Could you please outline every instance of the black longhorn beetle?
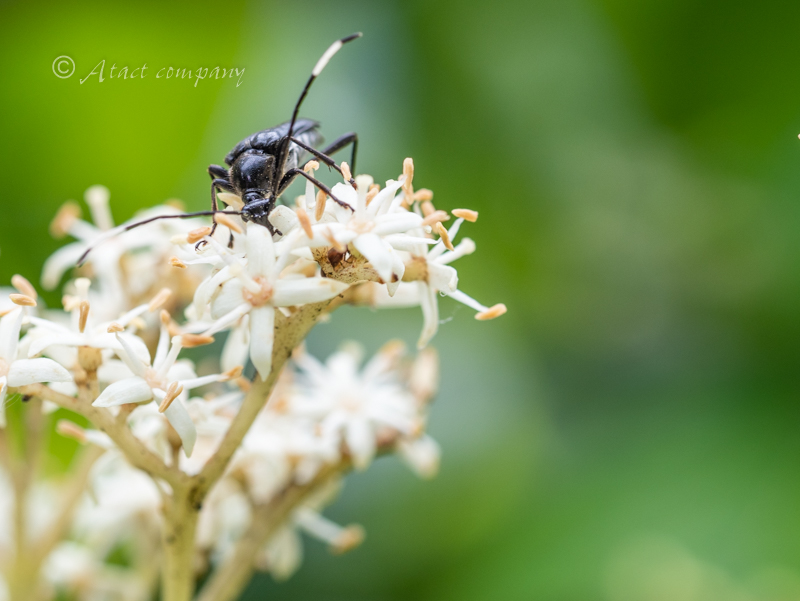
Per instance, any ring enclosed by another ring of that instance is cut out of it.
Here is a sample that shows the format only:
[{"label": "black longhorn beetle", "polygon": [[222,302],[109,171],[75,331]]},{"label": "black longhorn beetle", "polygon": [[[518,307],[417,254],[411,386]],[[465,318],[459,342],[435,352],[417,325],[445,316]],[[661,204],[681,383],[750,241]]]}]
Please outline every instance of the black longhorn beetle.
[{"label": "black longhorn beetle", "polygon": [[[350,168],[354,171],[358,141],[357,134],[352,132],[342,135],[321,151],[314,148],[324,141],[318,130],[320,123],[309,119],[298,118],[299,110],[312,84],[330,60],[344,44],[361,37],[362,33],[356,33],[337,40],[329,47],[318,60],[295,105],[291,120],[277,126],[254,133],[237,144],[224,159],[229,168],[213,164],[208,167],[208,172],[212,179],[211,190],[212,209],[207,211],[157,216],[125,226],[119,231],[127,231],[160,219],[187,218],[202,216],[212,216],[212,235],[217,226],[214,216],[218,214],[240,215],[245,222],[253,222],[266,227],[272,233],[277,232],[268,218],[277,200],[298,175],[306,178],[336,202],[352,210],[350,206],[335,197],[327,186],[303,170],[300,163],[306,154],[311,154],[329,167],[343,175],[341,169],[329,155],[352,145]],[[219,210],[217,200],[217,190],[234,193],[242,199],[244,205],[241,211]],[[78,265],[82,265],[93,247],[89,247],[80,258]],[[350,177],[350,184],[355,186],[355,181]]]}]

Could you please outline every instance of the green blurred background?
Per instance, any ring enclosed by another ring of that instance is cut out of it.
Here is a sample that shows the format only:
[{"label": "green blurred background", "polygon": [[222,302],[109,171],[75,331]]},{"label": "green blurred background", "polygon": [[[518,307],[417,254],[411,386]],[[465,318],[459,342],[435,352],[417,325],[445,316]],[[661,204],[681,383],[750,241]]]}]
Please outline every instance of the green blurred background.
[{"label": "green blurred background", "polygon": [[[365,524],[368,542],[350,555],[334,559],[313,540],[301,571],[286,584],[258,576],[243,597],[305,600],[532,599],[567,601],[800,600],[800,372],[800,204],[800,4],[710,0],[577,0],[465,2],[344,2],[141,4],[5,2],[0,7],[0,156],[4,168],[5,210],[0,221],[0,284],[18,271],[35,281],[43,259],[59,245],[45,233],[57,206],[98,182],[110,186],[116,220],[173,196],[200,210],[208,204],[207,164],[220,161],[239,138],[286,120],[313,63],[333,39],[360,29],[366,35],[340,52],[313,89],[302,113],[321,120],[328,139],[355,129],[362,139],[358,169],[382,180],[398,176],[404,156],[415,157],[417,186],[432,188],[441,208],[474,207],[482,217],[465,229],[480,251],[458,263],[461,288],[489,305],[505,301],[510,312],[497,322],[475,323],[470,310],[442,301],[443,324],[434,342],[442,353],[443,385],[430,428],[445,450],[441,474],[434,482],[418,482],[393,458],[350,480],[341,499],[327,513],[339,521]],[[392,335],[414,341],[422,322],[418,310],[372,313],[346,310],[312,334],[311,349],[323,355],[349,336],[373,348]],[[155,80],[159,66],[211,67],[245,67],[243,82]],[[134,68],[148,62],[149,79],[77,83],[101,60]],[[50,69],[54,57],[67,54],[78,65],[74,77],[58,80]]]}]

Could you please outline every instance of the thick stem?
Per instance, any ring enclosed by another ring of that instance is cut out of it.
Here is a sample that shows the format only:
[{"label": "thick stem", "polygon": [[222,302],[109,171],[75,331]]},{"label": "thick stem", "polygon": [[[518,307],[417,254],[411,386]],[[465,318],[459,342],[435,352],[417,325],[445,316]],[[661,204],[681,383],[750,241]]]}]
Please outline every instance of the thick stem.
[{"label": "thick stem", "polygon": [[37,598],[39,564],[30,555],[30,538],[28,530],[28,500],[30,488],[34,480],[39,461],[43,417],[41,411],[41,401],[35,397],[29,401],[25,409],[25,426],[22,456],[17,452],[11,452],[12,471],[11,476],[14,493],[13,532],[15,546],[13,566],[9,574],[9,596],[14,601],[25,601]]},{"label": "thick stem", "polygon": [[343,468],[336,467],[325,470],[310,482],[302,486],[296,485],[291,486],[267,503],[254,507],[251,525],[242,538],[238,541],[234,550],[212,574],[195,601],[233,601],[238,598],[250,580],[254,572],[254,558],[265,543],[270,539],[277,529],[285,523],[291,513],[301,502],[318,489]]},{"label": "thick stem", "polygon": [[[163,601],[189,601],[194,587],[193,559],[194,555],[194,539],[198,513],[206,494],[222,475],[242,440],[267,401],[283,366],[295,347],[304,339],[328,303],[323,302],[305,306],[289,318],[279,318],[276,325],[272,369],[266,380],[257,382],[251,389],[223,439],[218,450],[194,480],[194,486],[174,488],[174,495],[165,508],[165,568],[162,592]],[[247,563],[252,563],[251,557]]]},{"label": "thick stem", "polygon": [[172,496],[166,499],[164,511],[163,539],[164,551],[164,564],[162,578],[162,601],[191,601],[193,595],[195,582],[194,561],[194,544],[198,515],[198,511],[191,505],[187,489],[178,488]]},{"label": "thick stem", "polygon": [[110,412],[103,408],[95,407],[80,400],[55,391],[43,384],[32,384],[16,388],[20,394],[30,395],[51,401],[62,407],[76,412],[90,420],[97,428],[107,433],[116,445],[125,455],[131,464],[156,478],[161,478],[173,486],[185,484],[188,480],[188,476],[173,466],[167,466],[162,459],[149,450],[133,433],[126,423],[119,423]]},{"label": "thick stem", "polygon": [[278,313],[276,322],[275,337],[271,372],[265,380],[257,380],[253,385],[215,453],[195,478],[196,485],[192,499],[195,505],[199,506],[211,488],[223,474],[235,452],[239,447],[244,437],[267,402],[281,370],[293,351],[307,335],[330,301],[306,305],[287,318]]}]

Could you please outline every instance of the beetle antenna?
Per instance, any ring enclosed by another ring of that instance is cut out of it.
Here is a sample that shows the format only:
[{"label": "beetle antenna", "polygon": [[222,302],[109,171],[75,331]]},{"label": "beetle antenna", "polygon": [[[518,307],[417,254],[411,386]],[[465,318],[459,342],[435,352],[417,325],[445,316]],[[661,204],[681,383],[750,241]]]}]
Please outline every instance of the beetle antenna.
[{"label": "beetle antenna", "polygon": [[84,264],[90,252],[100,244],[106,240],[111,238],[119,234],[162,219],[180,219],[191,218],[201,216],[210,216],[218,214],[238,215],[242,215],[243,211],[215,210],[210,211],[204,211],[178,214],[160,215],[127,225],[118,227],[108,231],[105,235],[92,246],[89,247],[81,256],[78,261],[76,266],[79,267]]},{"label": "beetle antenna", "polygon": [[326,50],[317,62],[313,69],[311,74],[294,108],[287,136],[280,153],[278,164],[280,166],[284,165],[285,157],[289,147],[293,133],[293,129],[301,106],[312,84],[322,71],[330,60],[341,48],[345,44],[362,36],[362,32],[357,32],[336,41]]}]

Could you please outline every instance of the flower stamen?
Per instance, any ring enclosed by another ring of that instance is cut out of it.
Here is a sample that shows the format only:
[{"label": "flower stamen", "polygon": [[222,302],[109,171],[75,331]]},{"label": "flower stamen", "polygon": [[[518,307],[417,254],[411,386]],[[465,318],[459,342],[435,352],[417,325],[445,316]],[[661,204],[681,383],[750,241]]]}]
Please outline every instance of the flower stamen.
[{"label": "flower stamen", "polygon": [[27,295],[23,294],[10,294],[9,299],[15,304],[21,306],[28,306],[33,307],[37,306],[36,300]]},{"label": "flower stamen", "polygon": [[11,280],[12,286],[20,293],[28,296],[34,299],[38,299],[38,294],[33,286],[26,278],[19,274],[15,274]]},{"label": "flower stamen", "polygon": [[295,211],[302,228],[306,235],[309,239],[313,238],[313,229],[312,231],[310,220],[306,211],[302,208],[298,207]]},{"label": "flower stamen", "polygon": [[476,222],[478,218],[478,212],[473,210],[465,209],[454,209],[451,213],[457,217],[463,219],[466,221],[472,222]]},{"label": "flower stamen", "polygon": [[148,305],[148,311],[152,313],[159,309],[169,299],[173,292],[168,288],[162,288],[151,300]]},{"label": "flower stamen", "polygon": [[324,191],[320,190],[317,195],[316,200],[315,219],[318,223],[323,216],[326,204],[327,196]]},{"label": "flower stamen", "polygon": [[210,344],[214,342],[215,340],[213,336],[196,334],[181,334],[181,343],[184,348],[193,348]]},{"label": "flower stamen", "polygon": [[169,387],[163,400],[159,405],[158,409],[159,413],[164,413],[169,407],[172,403],[183,391],[183,386],[181,386],[176,382],[172,382]]},{"label": "flower stamen", "polygon": [[435,210],[427,215],[423,220],[422,223],[423,226],[432,226],[438,222],[448,221],[450,217],[446,211],[440,210]]},{"label": "flower stamen", "polygon": [[498,303],[484,311],[479,312],[475,315],[475,319],[483,321],[488,320],[494,319],[506,313],[507,311],[506,305],[502,303]]},{"label": "flower stamen", "polygon": [[189,244],[193,244],[199,241],[203,238],[211,233],[212,229],[210,226],[205,226],[192,230],[187,234],[186,239]]},{"label": "flower stamen", "polygon": [[237,223],[229,216],[224,214],[217,214],[215,217],[217,223],[226,227],[230,230],[234,232],[239,234],[243,233],[242,227]]},{"label": "flower stamen", "polygon": [[446,229],[441,222],[437,222],[434,227],[434,231],[436,231],[439,235],[441,240],[446,248],[451,251],[455,250],[449,235]]},{"label": "flower stamen", "polygon": [[89,314],[90,306],[89,301],[81,301],[79,308],[79,332],[84,334],[87,323]]}]

